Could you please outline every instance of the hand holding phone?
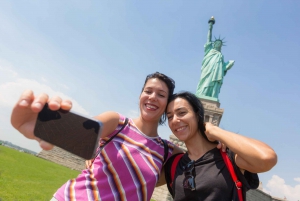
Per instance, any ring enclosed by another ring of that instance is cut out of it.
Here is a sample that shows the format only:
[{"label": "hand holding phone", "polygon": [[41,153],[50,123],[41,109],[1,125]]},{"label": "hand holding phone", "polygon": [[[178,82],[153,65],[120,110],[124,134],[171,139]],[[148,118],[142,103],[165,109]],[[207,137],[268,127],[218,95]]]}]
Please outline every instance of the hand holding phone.
[{"label": "hand holding phone", "polygon": [[94,158],[97,149],[101,131],[102,123],[95,119],[90,118],[68,111],[62,109],[55,111],[53,111],[48,108],[48,104],[45,105],[41,112],[39,112],[34,130],[34,135],[47,142],[48,142],[65,150],[81,157],[88,160]]}]

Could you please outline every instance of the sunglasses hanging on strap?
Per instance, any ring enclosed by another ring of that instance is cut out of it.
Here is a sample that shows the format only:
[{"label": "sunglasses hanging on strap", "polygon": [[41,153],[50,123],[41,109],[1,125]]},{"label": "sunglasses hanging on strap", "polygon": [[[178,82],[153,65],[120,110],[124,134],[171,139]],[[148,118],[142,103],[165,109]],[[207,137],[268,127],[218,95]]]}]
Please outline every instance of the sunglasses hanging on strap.
[{"label": "sunglasses hanging on strap", "polygon": [[[239,200],[239,201],[243,201],[242,188],[242,182],[241,182],[238,180],[236,175],[231,161],[228,156],[226,152],[224,152],[220,149],[221,154],[226,165],[234,182],[237,189]],[[172,188],[173,183],[175,176],[176,170],[176,166],[177,168],[178,163],[184,154],[180,154],[176,155],[172,163],[171,170],[171,178],[170,187]]]},{"label": "sunglasses hanging on strap", "polygon": [[115,134],[102,145],[104,146],[99,146],[98,152],[97,153],[91,163],[92,164],[96,158],[100,153],[105,146],[118,134],[123,130],[128,123],[129,119],[128,121],[128,118],[126,118],[124,123],[119,131]]}]

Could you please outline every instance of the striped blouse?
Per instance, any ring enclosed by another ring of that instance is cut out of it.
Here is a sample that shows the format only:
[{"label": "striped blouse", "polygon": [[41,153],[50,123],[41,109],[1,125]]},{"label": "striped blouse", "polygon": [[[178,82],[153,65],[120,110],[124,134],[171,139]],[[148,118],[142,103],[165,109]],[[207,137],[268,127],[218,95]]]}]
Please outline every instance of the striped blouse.
[{"label": "striped blouse", "polygon": [[[71,179],[60,188],[53,196],[60,201],[93,201],[97,200],[108,201],[123,201],[127,200],[132,201],[149,201],[159,177],[164,161],[164,146],[161,137],[149,137],[142,133],[135,125],[131,118],[128,123],[122,131],[107,144],[96,158],[91,168],[83,170],[76,179]],[[125,117],[120,115],[119,125],[114,132],[107,137],[100,140],[100,145],[120,130],[125,121]],[[171,156],[174,145],[168,141],[169,151],[168,158]]]}]

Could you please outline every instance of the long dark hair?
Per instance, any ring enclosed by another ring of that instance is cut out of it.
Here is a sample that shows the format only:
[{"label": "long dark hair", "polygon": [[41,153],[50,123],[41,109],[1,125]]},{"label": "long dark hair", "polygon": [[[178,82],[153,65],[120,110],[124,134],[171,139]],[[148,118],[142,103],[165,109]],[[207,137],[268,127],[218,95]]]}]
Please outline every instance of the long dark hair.
[{"label": "long dark hair", "polygon": [[[173,94],[175,87],[175,81],[171,78],[167,76],[164,74],[157,72],[150,74],[146,77],[142,90],[142,93],[146,84],[149,79],[152,79],[156,78],[162,81],[167,85],[168,89],[168,102]],[[166,113],[164,113],[160,119],[159,121],[159,125],[161,125],[165,123],[166,119]]]},{"label": "long dark hair", "polygon": [[[186,100],[192,107],[194,112],[197,119],[198,129],[203,137],[208,141],[210,142],[204,132],[205,132],[204,119],[204,109],[202,104],[198,97],[195,95],[187,91],[181,91],[183,92],[176,93],[172,95],[168,102],[168,104],[173,101],[177,98],[181,98]],[[167,110],[166,108],[165,113],[166,115]]]}]

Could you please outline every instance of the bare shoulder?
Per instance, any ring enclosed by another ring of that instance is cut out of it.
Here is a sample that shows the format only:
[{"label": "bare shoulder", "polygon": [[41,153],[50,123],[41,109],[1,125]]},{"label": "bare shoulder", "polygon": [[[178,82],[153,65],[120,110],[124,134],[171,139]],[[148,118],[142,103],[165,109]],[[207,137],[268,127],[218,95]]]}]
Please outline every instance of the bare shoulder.
[{"label": "bare shoulder", "polygon": [[100,114],[94,117],[95,118],[103,123],[102,133],[101,136],[102,138],[107,136],[115,130],[118,125],[120,116],[118,113],[112,111],[108,111]]},{"label": "bare shoulder", "polygon": [[184,153],[184,150],[183,150],[177,146],[175,145],[174,144],[174,148],[172,154],[173,155],[174,155],[178,153]]}]

